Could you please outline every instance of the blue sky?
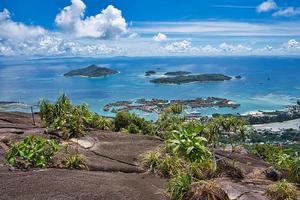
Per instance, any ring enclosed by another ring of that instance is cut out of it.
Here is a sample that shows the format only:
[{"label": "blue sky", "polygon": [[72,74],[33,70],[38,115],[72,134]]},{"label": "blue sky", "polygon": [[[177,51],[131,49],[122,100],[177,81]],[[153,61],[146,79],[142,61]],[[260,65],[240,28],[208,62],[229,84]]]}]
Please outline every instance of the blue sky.
[{"label": "blue sky", "polygon": [[0,55],[46,55],[113,56],[117,55],[142,56],[169,55],[245,55],[281,55],[285,54],[300,55],[300,0],[254,0],[248,1],[226,0],[213,0],[209,1],[189,0],[93,0],[0,0]]}]

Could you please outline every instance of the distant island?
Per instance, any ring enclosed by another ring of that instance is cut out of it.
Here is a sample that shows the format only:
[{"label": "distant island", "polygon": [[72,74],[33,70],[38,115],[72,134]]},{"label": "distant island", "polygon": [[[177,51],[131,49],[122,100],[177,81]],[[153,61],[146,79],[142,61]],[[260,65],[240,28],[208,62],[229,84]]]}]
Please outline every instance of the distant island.
[{"label": "distant island", "polygon": [[166,77],[154,79],[149,82],[160,84],[181,84],[195,82],[201,82],[220,81],[224,81],[233,79],[229,76],[228,76],[221,74],[200,74],[196,75],[190,75],[182,76]]},{"label": "distant island", "polygon": [[149,76],[157,74],[156,73],[156,71],[152,70],[148,71],[146,71],[145,74],[145,76]]},{"label": "distant island", "polygon": [[163,75],[172,76],[181,76],[191,74],[191,72],[185,71],[177,71],[173,72],[167,72]]},{"label": "distant island", "polygon": [[95,65],[91,65],[89,66],[84,68],[73,70],[69,72],[64,74],[64,76],[76,76],[93,77],[101,77],[111,75],[118,73],[119,72],[108,68],[103,67],[99,67]]}]

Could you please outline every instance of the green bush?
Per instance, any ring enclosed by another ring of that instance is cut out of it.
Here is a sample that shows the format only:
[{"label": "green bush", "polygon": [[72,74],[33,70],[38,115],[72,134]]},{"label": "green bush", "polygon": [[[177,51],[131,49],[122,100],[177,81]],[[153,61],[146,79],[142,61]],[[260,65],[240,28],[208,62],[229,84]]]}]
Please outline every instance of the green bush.
[{"label": "green bush", "polygon": [[103,130],[108,130],[112,129],[112,123],[110,120],[100,116],[97,114],[90,112],[86,104],[75,106],[71,102],[65,94],[62,94],[54,104],[52,104],[45,100],[40,101],[39,105],[40,107],[40,114],[42,122],[46,128],[61,132],[64,139],[67,139],[75,137],[80,137],[85,135],[87,130],[91,128]]},{"label": "green bush", "polygon": [[297,191],[295,187],[287,182],[288,181],[284,180],[279,182],[274,185],[270,186],[266,191],[266,196],[271,200],[297,200]]},{"label": "green bush", "polygon": [[141,118],[135,115],[125,111],[124,111],[117,113],[117,114],[114,121],[114,127],[115,131],[120,131],[123,129],[129,130],[127,131],[130,133],[139,133],[151,135],[153,131],[153,126],[151,122],[147,121],[143,118]]},{"label": "green bush", "polygon": [[209,143],[216,145],[220,142],[227,143],[229,143],[232,147],[233,148],[237,145],[241,144],[242,143],[246,141],[248,131],[247,130],[247,122],[244,118],[240,118],[231,116],[232,117],[217,117],[212,119],[207,126],[209,128],[208,129],[206,137],[207,138]]},{"label": "green bush", "polygon": [[172,200],[180,200],[184,199],[184,195],[188,192],[191,186],[192,182],[192,178],[190,174],[186,173],[179,173],[171,179],[168,184],[167,189],[168,194],[169,192],[170,198]]},{"label": "green bush", "polygon": [[88,169],[88,168],[85,157],[83,156],[85,155],[78,154],[74,154],[76,155],[71,155],[66,158],[63,162],[66,168],[73,169],[80,169],[78,170],[84,169]]},{"label": "green bush", "polygon": [[142,155],[141,162],[142,165],[150,171],[154,173],[158,172],[158,166],[160,165],[162,157],[161,153],[158,151],[150,151],[152,152],[148,152]]},{"label": "green bush", "polygon": [[32,136],[28,136],[19,142],[14,144],[13,145],[8,151],[6,155],[7,160],[10,165],[18,167],[20,160],[27,162],[29,165],[29,167],[45,167],[51,164],[52,163],[52,159],[54,155],[58,150],[58,142],[55,140],[48,140],[44,138],[40,137]]},{"label": "green bush", "polygon": [[167,112],[163,112],[154,124],[154,132],[153,134],[163,139],[169,139],[170,136],[172,131],[175,130],[179,130],[182,124],[185,120],[184,118],[178,115],[171,113]]},{"label": "green bush", "polygon": [[199,133],[196,132],[195,133],[193,129],[185,129],[183,128],[179,131],[173,131],[172,134],[171,138],[167,142],[167,146],[173,154],[183,156],[191,161],[199,161],[201,162],[211,158],[212,155],[208,148],[205,145],[207,141],[206,138],[199,136]]},{"label": "green bush", "polygon": [[300,184],[300,157],[296,157],[296,159],[295,157],[291,163],[290,170],[290,180],[299,184]]},{"label": "green bush", "polygon": [[130,123],[132,124],[129,124],[128,128],[128,132],[132,134],[138,134],[140,132],[139,127],[134,124]]},{"label": "green bush", "polygon": [[182,113],[184,109],[184,106],[183,105],[174,103],[175,104],[172,104],[165,109],[164,112],[173,114],[177,114],[178,115]]},{"label": "green bush", "polygon": [[178,158],[180,157],[175,156],[165,155],[161,160],[159,166],[158,164],[158,169],[160,172],[164,177],[172,177],[176,175],[181,171],[179,170],[183,170],[186,168],[186,164],[183,159]]}]

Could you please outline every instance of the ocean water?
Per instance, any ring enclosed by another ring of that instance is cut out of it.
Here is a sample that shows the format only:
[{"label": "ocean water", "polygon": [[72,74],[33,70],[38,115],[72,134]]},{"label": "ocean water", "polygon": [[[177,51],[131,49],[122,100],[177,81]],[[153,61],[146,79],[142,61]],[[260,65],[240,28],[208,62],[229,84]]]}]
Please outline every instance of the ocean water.
[{"label": "ocean water", "polygon": [[[103,115],[111,116],[113,114],[102,111],[103,106],[108,103],[120,100],[133,100],[138,98],[187,99],[210,96],[227,98],[241,104],[238,109],[218,108],[197,109],[191,112],[200,112],[204,115],[210,115],[214,113],[245,113],[258,110],[279,110],[288,105],[295,103],[300,97],[300,57],[253,57],[139,57],[135,58],[127,57],[101,58],[10,58],[0,57],[0,101],[20,101],[29,104],[36,104],[41,97],[53,101],[64,91],[75,104],[87,103],[92,110]],[[159,85],[148,82],[152,77],[145,77],[144,73],[149,70],[156,70],[159,76],[168,71],[186,70],[195,73],[221,73],[232,76],[241,75],[243,79],[222,82],[200,83],[192,83],[180,85]],[[112,76],[100,78],[68,77],[64,77],[63,74],[73,69],[85,67],[91,64],[95,64],[117,70],[121,73]],[[144,113],[138,113],[142,116],[153,118]]]}]

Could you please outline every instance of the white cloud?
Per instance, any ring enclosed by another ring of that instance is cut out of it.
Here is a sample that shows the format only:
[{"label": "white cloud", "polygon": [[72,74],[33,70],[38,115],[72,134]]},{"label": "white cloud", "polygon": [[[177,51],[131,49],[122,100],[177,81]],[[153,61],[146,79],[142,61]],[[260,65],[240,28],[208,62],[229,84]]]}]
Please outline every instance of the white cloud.
[{"label": "white cloud", "polygon": [[171,43],[166,46],[165,45],[165,49],[169,52],[174,53],[184,53],[190,50],[191,48],[191,42],[187,40],[181,40],[183,41],[179,41]]},{"label": "white cloud", "polygon": [[114,7],[115,6],[110,5],[98,14],[94,16],[85,17],[84,14],[86,6],[81,0],[72,0],[71,5],[64,8],[56,17],[55,21],[57,26],[68,32],[73,33],[78,37],[85,37],[100,38],[104,39],[109,38],[116,38],[123,34],[127,32],[127,24],[125,20],[122,16],[121,11]]},{"label": "white cloud", "polygon": [[159,42],[167,40],[167,36],[166,35],[162,33],[158,33],[158,34],[153,36],[153,40],[157,42]]},{"label": "white cloud", "polygon": [[291,51],[296,50],[300,50],[300,42],[294,39],[290,39],[290,40],[282,45],[283,48],[287,50],[293,50]]},{"label": "white cloud", "polygon": [[249,52],[253,49],[251,47],[247,46],[241,44],[235,45],[228,44],[224,42],[225,43],[223,43],[219,45],[219,49],[224,52],[240,53],[244,53]]},{"label": "white cloud", "polygon": [[278,7],[275,1],[273,0],[268,0],[261,3],[261,4],[257,6],[256,11],[259,13],[265,12],[269,12],[270,11],[278,8]]},{"label": "white cloud", "polygon": [[287,17],[300,16],[300,7],[287,7],[289,8],[281,9],[278,11],[274,13],[273,12],[273,16],[278,17]]},{"label": "white cloud", "polygon": [[22,23],[12,21],[10,17],[10,12],[6,9],[4,9],[3,12],[0,12],[0,38],[7,39],[26,39],[32,37],[36,37],[41,35],[46,34],[47,31],[41,27],[37,26],[29,26]]}]

